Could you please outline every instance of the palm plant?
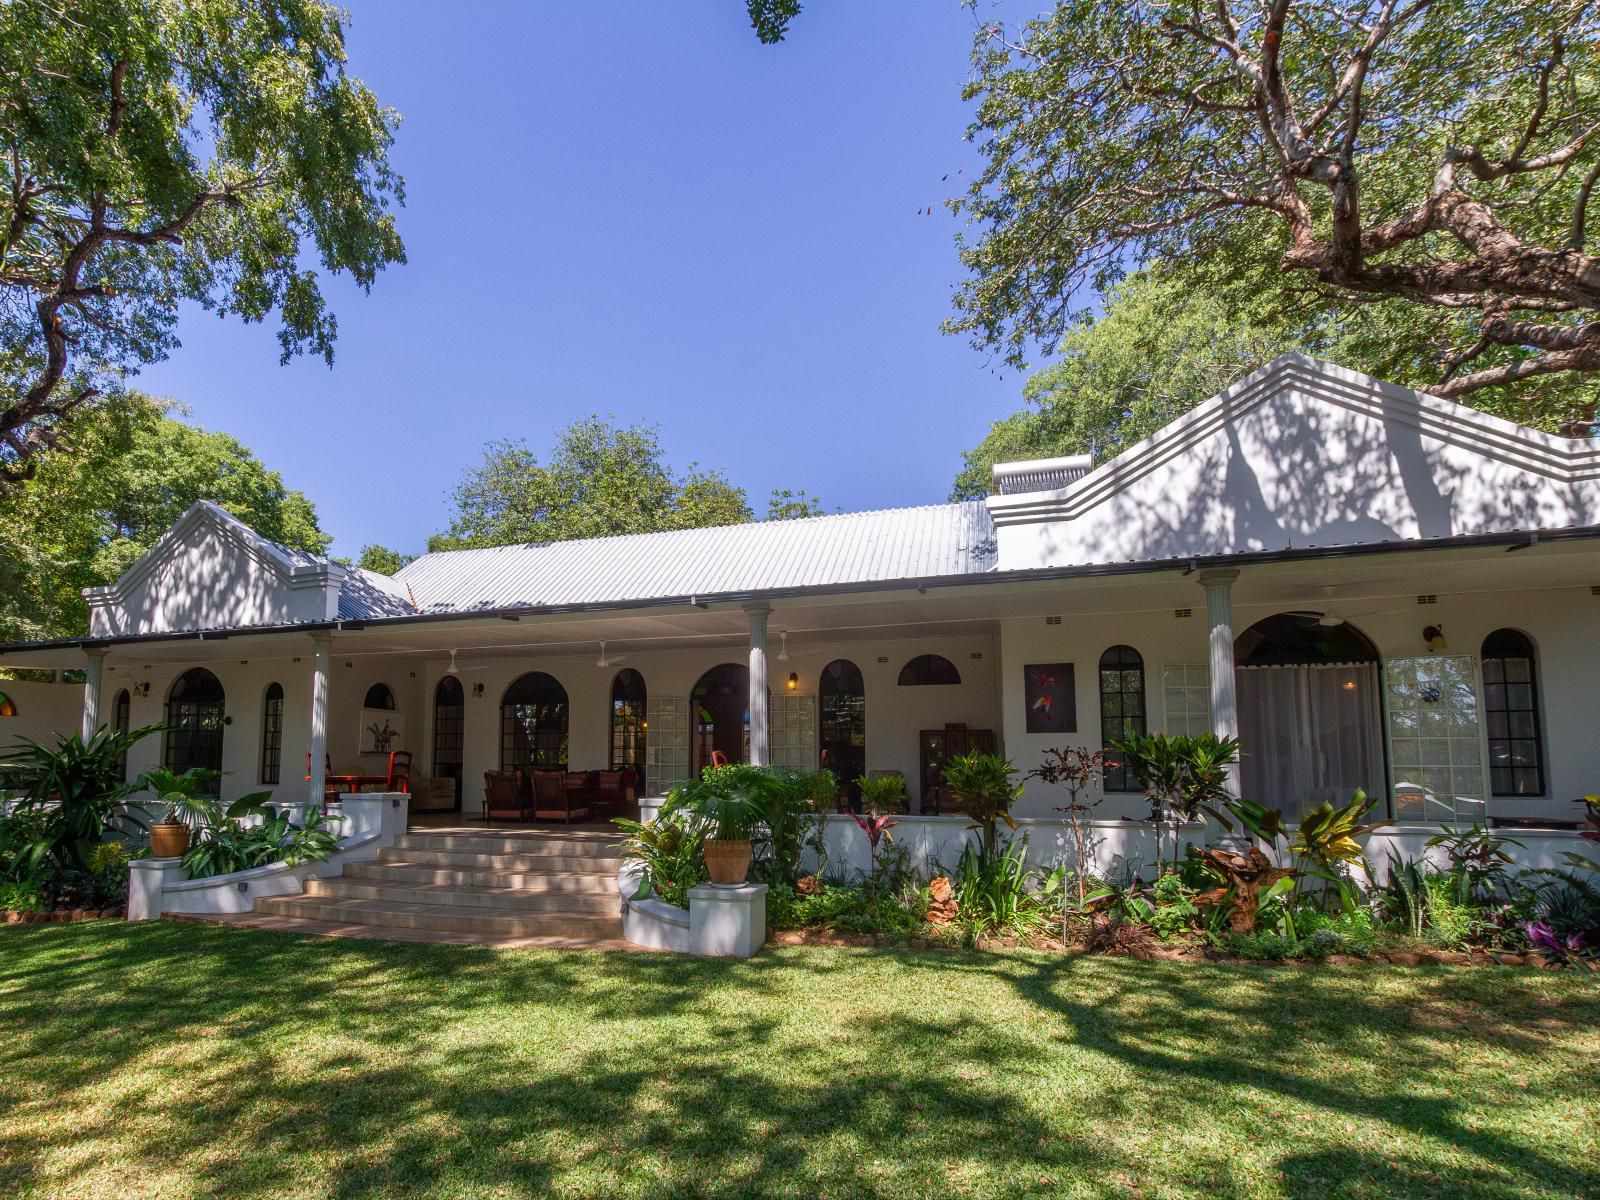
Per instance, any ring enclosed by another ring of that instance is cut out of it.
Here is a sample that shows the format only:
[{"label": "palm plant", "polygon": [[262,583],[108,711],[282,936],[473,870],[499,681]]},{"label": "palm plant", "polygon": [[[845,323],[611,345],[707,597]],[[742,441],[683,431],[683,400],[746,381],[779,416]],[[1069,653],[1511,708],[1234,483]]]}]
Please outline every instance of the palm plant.
[{"label": "palm plant", "polygon": [[[165,767],[156,767],[143,772],[133,784],[133,790],[149,790],[166,809],[164,818],[167,823],[182,824],[194,831],[203,830],[218,824],[223,818],[212,786],[222,777],[220,772],[209,768],[193,767],[180,774]],[[268,797],[270,793],[262,792],[247,798],[252,800]]]},{"label": "palm plant", "polygon": [[162,728],[156,724],[125,732],[103,727],[86,739],[76,733],[59,737],[55,748],[24,738],[15,746],[2,768],[20,782],[24,790],[13,811],[25,820],[30,831],[28,844],[14,848],[15,873],[29,875],[68,870],[87,871],[87,853],[109,833],[130,835],[144,828],[141,812],[127,800],[138,787],[123,780],[123,759],[133,745]]},{"label": "palm plant", "polygon": [[769,815],[777,815],[781,822],[790,802],[792,789],[768,770],[743,763],[719,768],[707,768],[698,779],[688,781],[671,790],[662,814],[684,813],[690,817],[703,837],[702,852],[714,883],[735,884],[744,882],[751,860],[753,835],[764,830],[770,835]]},{"label": "palm plant", "polygon": [[1204,814],[1215,819],[1231,832],[1233,826],[1224,809],[1230,795],[1227,787],[1230,767],[1238,760],[1238,739],[1222,739],[1213,734],[1191,735],[1148,733],[1113,740],[1108,744],[1134,774],[1152,805],[1152,820],[1157,826],[1157,875],[1165,869],[1160,846],[1160,828],[1165,822],[1172,826],[1172,863],[1177,864],[1180,827]]}]

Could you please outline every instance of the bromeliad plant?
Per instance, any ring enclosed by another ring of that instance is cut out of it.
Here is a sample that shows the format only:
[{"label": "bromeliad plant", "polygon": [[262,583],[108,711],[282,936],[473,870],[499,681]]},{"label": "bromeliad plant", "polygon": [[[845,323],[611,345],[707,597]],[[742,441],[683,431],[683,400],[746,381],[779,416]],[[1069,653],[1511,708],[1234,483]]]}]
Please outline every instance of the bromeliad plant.
[{"label": "bromeliad plant", "polygon": [[900,823],[897,818],[888,814],[880,814],[875,802],[862,814],[851,813],[851,817],[867,837],[869,845],[869,860],[870,864],[869,883],[875,890],[879,877],[879,860],[878,853],[880,841],[893,841],[890,830]]},{"label": "bromeliad plant", "polygon": [[1012,782],[1016,770],[1010,761],[997,755],[974,753],[953,758],[944,766],[943,775],[945,783],[980,833],[979,854],[986,864],[995,862],[999,857],[997,825],[1002,819],[1013,832],[1017,827],[1010,814],[1011,805],[1022,795],[1023,786]]},{"label": "bromeliad plant", "polygon": [[623,859],[638,863],[643,869],[640,885],[630,900],[642,900],[655,893],[664,903],[687,909],[689,890],[706,882],[708,878],[702,856],[703,824],[685,819],[685,813],[660,816],[646,824],[623,818],[615,818],[614,823],[630,836],[622,848]]}]

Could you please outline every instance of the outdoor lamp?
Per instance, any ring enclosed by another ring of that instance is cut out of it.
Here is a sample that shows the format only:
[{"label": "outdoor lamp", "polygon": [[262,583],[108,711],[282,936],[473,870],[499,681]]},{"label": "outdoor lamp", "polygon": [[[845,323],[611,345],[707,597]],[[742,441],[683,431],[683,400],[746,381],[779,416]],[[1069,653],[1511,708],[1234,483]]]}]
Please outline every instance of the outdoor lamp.
[{"label": "outdoor lamp", "polygon": [[1439,652],[1448,650],[1448,646],[1442,631],[1442,626],[1436,625],[1429,625],[1423,631],[1423,638],[1431,652]]},{"label": "outdoor lamp", "polygon": [[798,677],[796,673],[790,672],[787,679],[787,690],[792,692],[798,689]]}]

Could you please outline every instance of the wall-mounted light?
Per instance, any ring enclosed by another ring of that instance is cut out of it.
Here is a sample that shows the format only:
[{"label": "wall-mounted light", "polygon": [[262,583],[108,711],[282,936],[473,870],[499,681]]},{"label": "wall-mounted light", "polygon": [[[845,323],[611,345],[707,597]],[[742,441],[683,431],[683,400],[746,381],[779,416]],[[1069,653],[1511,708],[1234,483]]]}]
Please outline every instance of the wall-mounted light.
[{"label": "wall-mounted light", "polygon": [[472,691],[473,695],[480,698],[484,695],[485,689],[485,685],[481,682],[473,683]]},{"label": "wall-mounted light", "polygon": [[1423,639],[1431,652],[1440,652],[1448,650],[1448,645],[1442,631],[1442,625],[1428,625],[1422,632]]},{"label": "wall-mounted light", "polygon": [[1352,691],[1356,690],[1357,685],[1354,679],[1346,679],[1341,685],[1342,689],[1346,691]]},{"label": "wall-mounted light", "polygon": [[796,673],[790,672],[787,678],[787,690],[792,692],[797,690],[799,683],[798,677]]},{"label": "wall-mounted light", "polygon": [[131,691],[138,694],[142,697],[148,697],[150,690],[150,682],[147,680],[133,684]]}]

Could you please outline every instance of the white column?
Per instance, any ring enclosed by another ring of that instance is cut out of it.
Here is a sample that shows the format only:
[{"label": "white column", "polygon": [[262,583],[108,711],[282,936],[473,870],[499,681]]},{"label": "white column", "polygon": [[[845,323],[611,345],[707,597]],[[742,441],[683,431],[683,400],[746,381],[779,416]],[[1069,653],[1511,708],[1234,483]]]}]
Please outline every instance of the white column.
[{"label": "white column", "polygon": [[769,694],[767,664],[767,625],[770,608],[764,604],[747,606],[750,630],[749,671],[750,760],[753,765],[766,766],[769,762]]},{"label": "white column", "polygon": [[[1231,609],[1231,589],[1239,574],[1237,570],[1203,570],[1197,579],[1206,591],[1209,638],[1210,707],[1212,730],[1219,739],[1237,738],[1239,730],[1235,677],[1234,636]],[[1236,766],[1230,769],[1229,789],[1237,796],[1238,771]]]},{"label": "white column", "polygon": [[317,806],[319,810],[323,800],[327,757],[327,728],[331,659],[331,636],[313,634],[314,660],[310,717],[308,802]]},{"label": "white column", "polygon": [[108,651],[104,649],[90,649],[86,651],[87,659],[81,730],[83,739],[87,741],[101,725],[104,663]]}]

